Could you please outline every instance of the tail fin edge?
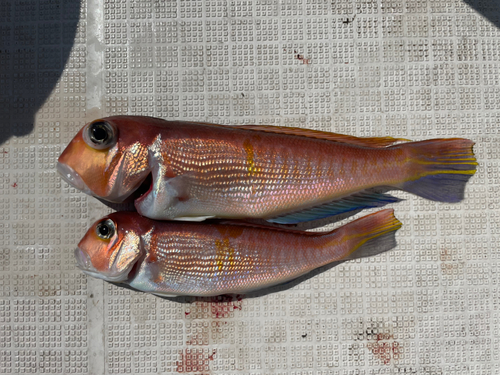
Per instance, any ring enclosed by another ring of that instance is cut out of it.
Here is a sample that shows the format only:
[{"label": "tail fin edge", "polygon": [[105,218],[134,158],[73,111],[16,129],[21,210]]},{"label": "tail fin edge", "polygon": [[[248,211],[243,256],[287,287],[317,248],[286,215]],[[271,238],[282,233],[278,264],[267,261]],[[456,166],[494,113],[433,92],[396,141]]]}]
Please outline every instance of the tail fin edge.
[{"label": "tail fin edge", "polygon": [[349,249],[349,253],[344,258],[344,260],[351,260],[371,256],[391,250],[397,245],[395,237],[396,231],[401,228],[402,224],[394,215],[394,209],[385,209],[363,217],[354,221],[346,226],[350,234],[346,234],[343,240]]},{"label": "tail fin edge", "polygon": [[459,202],[464,199],[466,185],[470,178],[475,174],[478,164],[473,151],[474,141],[460,138],[451,138],[449,139],[436,139],[400,145],[398,146],[409,148],[410,168],[410,177],[399,187],[403,190],[430,200],[451,203]]}]

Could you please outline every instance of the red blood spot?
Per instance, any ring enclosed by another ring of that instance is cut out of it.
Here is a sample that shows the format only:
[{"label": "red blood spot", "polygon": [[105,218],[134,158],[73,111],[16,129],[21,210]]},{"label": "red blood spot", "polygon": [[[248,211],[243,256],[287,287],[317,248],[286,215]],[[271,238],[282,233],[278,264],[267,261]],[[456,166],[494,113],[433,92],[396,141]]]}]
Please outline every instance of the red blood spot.
[{"label": "red blood spot", "polygon": [[378,333],[374,338],[376,342],[368,342],[367,347],[372,353],[378,359],[385,365],[391,364],[391,360],[398,360],[400,351],[399,350],[400,342],[395,341],[393,335],[389,333]]},{"label": "red blood spot", "polygon": [[301,60],[303,64],[304,64],[308,65],[311,61],[311,59],[304,58],[304,56],[300,54],[297,54],[296,57],[296,59]]},{"label": "red blood spot", "polygon": [[395,341],[391,342],[385,342],[367,343],[367,347],[372,353],[376,357],[385,365],[389,365],[392,359],[396,359],[395,360],[399,359],[399,343]]},{"label": "red blood spot", "polygon": [[9,152],[4,150],[3,149],[3,153],[6,154]]},{"label": "red blood spot", "polygon": [[13,186],[11,187],[16,188],[18,186],[17,183],[15,183],[11,185]]},{"label": "red blood spot", "polygon": [[377,341],[386,340],[392,339],[394,337],[390,334],[386,333],[379,333],[381,334],[377,334],[376,339]]},{"label": "red blood spot", "polygon": [[192,372],[201,373],[199,372],[206,373],[209,369],[209,359],[205,357],[202,349],[186,349],[179,351],[180,357],[180,361],[176,362],[177,369],[175,370],[179,373]]},{"label": "red blood spot", "polygon": [[235,310],[242,310],[242,298],[236,298],[232,296],[217,296],[219,297],[203,298],[195,298],[189,309],[194,313],[196,318],[210,317],[217,319],[222,319],[229,318]]},{"label": "red blood spot", "polygon": [[241,300],[236,302],[232,296],[219,296],[214,298],[210,304],[211,311],[214,318],[228,318],[230,315],[230,313],[237,309],[240,310],[242,309],[242,304]]},{"label": "red blood spot", "polygon": [[190,313],[191,312],[185,312],[185,316],[188,316]]},{"label": "red blood spot", "polygon": [[216,350],[214,349],[211,355],[209,355],[208,359],[212,361],[214,360],[214,355],[216,354]]}]

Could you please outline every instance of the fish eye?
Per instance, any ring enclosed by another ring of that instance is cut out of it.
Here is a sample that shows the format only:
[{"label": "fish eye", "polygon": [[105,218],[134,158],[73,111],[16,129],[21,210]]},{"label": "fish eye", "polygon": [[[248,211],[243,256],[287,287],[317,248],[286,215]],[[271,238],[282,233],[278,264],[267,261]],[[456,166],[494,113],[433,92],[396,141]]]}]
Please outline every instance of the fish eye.
[{"label": "fish eye", "polygon": [[92,147],[98,149],[104,149],[109,147],[115,142],[116,138],[116,133],[114,127],[109,123],[102,120],[98,120],[91,123],[88,127],[84,137],[87,144]]},{"label": "fish eye", "polygon": [[101,222],[96,225],[96,233],[101,239],[105,239],[105,240],[109,239],[114,235],[115,231],[115,225],[113,221],[109,219],[108,219]]}]

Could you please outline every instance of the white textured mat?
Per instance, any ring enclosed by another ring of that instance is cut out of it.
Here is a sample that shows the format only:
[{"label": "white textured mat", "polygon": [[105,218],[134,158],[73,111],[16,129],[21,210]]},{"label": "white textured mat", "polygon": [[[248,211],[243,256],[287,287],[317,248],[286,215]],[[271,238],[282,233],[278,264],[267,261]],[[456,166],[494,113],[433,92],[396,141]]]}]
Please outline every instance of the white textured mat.
[{"label": "white textured mat", "polygon": [[[0,209],[0,373],[161,374],[179,373],[214,374],[309,374],[356,375],[395,374],[500,374],[500,249],[500,179],[500,13],[494,1],[424,0],[251,0],[81,0],[0,0]],[[401,193],[408,200],[393,206],[403,225],[396,250],[372,258],[342,264],[290,289],[252,299],[170,301],[120,288],[86,277],[74,265],[73,250],[90,223],[110,211],[99,202],[65,185],[54,170],[59,153],[87,120],[114,114],[150,115],[170,119],[187,119],[228,124],[264,124],[306,127],[362,136],[387,135],[415,139],[458,135],[473,139],[480,166],[468,186],[466,199],[458,205],[439,204]]]}]

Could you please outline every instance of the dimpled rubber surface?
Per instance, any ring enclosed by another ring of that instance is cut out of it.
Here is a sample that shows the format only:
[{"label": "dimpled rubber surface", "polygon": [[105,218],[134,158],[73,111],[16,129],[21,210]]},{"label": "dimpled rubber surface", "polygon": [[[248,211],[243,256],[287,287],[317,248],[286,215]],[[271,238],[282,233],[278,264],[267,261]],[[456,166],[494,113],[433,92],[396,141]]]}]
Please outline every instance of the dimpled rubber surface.
[{"label": "dimpled rubber surface", "polygon": [[[500,12],[493,2],[477,0],[342,0],[334,1],[312,0],[174,0],[170,1],[134,0],[1,0],[0,5],[0,307],[0,373],[67,374],[325,374],[495,374],[500,372],[500,249],[500,147]],[[83,275],[75,266],[73,250],[91,223],[112,210],[63,183],[55,169],[57,157],[83,124],[100,116],[128,114],[229,124],[258,124],[302,127],[360,136],[390,136],[420,140],[435,137],[465,137],[477,142],[474,149],[480,165],[467,187],[465,200],[458,204],[439,204],[408,194],[395,194],[407,200],[394,205],[396,217],[403,222],[396,249],[371,258],[343,263],[300,283],[250,298],[216,298],[168,300],[120,288]]]}]

